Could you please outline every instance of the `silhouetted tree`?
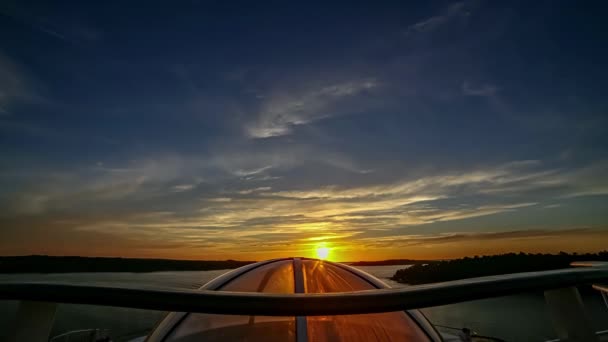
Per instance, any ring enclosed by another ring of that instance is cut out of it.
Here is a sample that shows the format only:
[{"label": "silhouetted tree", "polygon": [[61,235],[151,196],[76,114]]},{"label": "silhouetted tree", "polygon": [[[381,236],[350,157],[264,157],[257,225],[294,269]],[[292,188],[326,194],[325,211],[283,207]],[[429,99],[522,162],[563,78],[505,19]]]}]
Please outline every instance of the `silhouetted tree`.
[{"label": "silhouetted tree", "polygon": [[565,268],[570,267],[570,263],[577,261],[608,261],[608,251],[603,251],[598,253],[570,254],[563,252],[556,254],[540,254],[512,253],[471,258],[467,257],[459,259],[441,261],[425,264],[419,264],[396,271],[392,279],[399,282],[410,284],[420,284],[494,275],[524,272],[540,271]]},{"label": "silhouetted tree", "polygon": [[236,268],[255,262],[253,261],[242,261],[228,260],[222,261],[200,260],[143,259],[89,257],[67,256],[63,257],[53,256],[35,255],[31,256],[0,257],[0,273],[68,273],[91,272],[139,272],[172,271],[215,270]]}]

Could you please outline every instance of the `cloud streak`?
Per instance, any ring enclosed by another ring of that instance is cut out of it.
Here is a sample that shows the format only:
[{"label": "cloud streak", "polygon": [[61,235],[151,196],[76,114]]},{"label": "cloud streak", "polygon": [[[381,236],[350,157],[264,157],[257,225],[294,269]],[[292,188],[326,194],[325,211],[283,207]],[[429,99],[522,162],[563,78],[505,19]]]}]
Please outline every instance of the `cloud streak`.
[{"label": "cloud streak", "polygon": [[487,97],[494,96],[499,89],[495,86],[490,84],[484,84],[477,87],[473,87],[470,83],[465,81],[462,85],[462,91],[464,95],[471,96],[476,96]]},{"label": "cloud streak", "polygon": [[387,236],[379,238],[366,238],[362,239],[363,242],[377,248],[394,247],[401,247],[424,246],[451,244],[466,242],[478,242],[514,240],[525,240],[530,239],[535,240],[541,238],[554,238],[575,237],[583,235],[600,235],[606,232],[606,228],[574,228],[572,229],[546,230],[535,229],[494,232],[476,232],[472,233],[460,232],[455,232],[432,235],[401,235]]},{"label": "cloud streak", "polygon": [[[544,169],[539,161],[519,161],[484,168],[426,176],[384,184],[296,189],[297,185],[288,186],[275,180],[263,186],[251,187],[249,181],[229,172],[223,181],[212,183],[206,181],[182,182],[189,174],[201,176],[200,170],[214,170],[204,163],[175,158],[167,158],[159,161],[145,161],[122,168],[95,166],[96,181],[76,179],[68,174],[56,174],[49,179],[53,184],[42,187],[45,191],[21,192],[23,208],[14,209],[4,217],[5,226],[14,228],[15,222],[35,227],[41,218],[46,222],[56,222],[53,227],[66,232],[72,230],[150,241],[150,246],[167,244],[167,250],[178,244],[188,249],[202,249],[221,254],[240,246],[265,247],[269,253],[309,248],[320,241],[331,241],[344,247],[358,245],[371,247],[392,246],[414,246],[466,240],[513,238],[520,233],[502,236],[498,234],[455,233],[417,237],[407,233],[407,229],[451,222],[462,221],[533,208],[550,201],[552,206],[562,195],[580,196],[590,189],[597,189],[605,168],[603,163],[575,170]],[[529,194],[539,191],[540,195],[531,201]],[[543,192],[548,188],[553,190],[548,198]],[[132,203],[127,211],[123,203]]]},{"label": "cloud streak", "polygon": [[419,21],[409,26],[405,34],[412,34],[416,33],[420,34],[429,33],[439,29],[454,20],[460,18],[465,18],[470,15],[470,13],[467,8],[468,7],[466,2],[462,1],[463,2],[456,2],[444,9],[441,13]]},{"label": "cloud streak", "polygon": [[17,102],[33,100],[36,98],[32,91],[30,83],[23,70],[15,63],[7,57],[0,53],[0,116],[8,116],[11,112],[11,107]]},{"label": "cloud streak", "polygon": [[344,114],[343,109],[339,107],[341,103],[364,93],[372,90],[378,86],[377,82],[372,79],[366,79],[332,84],[315,89],[285,93],[280,92],[272,96],[263,103],[260,111],[255,121],[245,128],[247,133],[251,138],[267,138],[290,134],[295,126],[308,124],[319,120],[337,115]]}]

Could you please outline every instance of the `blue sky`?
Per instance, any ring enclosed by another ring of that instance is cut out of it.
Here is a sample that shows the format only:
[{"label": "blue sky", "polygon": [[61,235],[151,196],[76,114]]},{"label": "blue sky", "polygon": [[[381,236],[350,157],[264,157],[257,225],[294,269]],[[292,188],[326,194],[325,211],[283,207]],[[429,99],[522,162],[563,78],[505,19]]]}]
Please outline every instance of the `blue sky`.
[{"label": "blue sky", "polygon": [[438,1],[419,3],[234,3],[204,1],[123,3],[45,2],[14,1],[0,4],[0,227],[0,254],[65,254],[157,257],[258,259],[282,255],[307,255],[321,244],[332,247],[336,258],[447,257],[509,251],[594,251],[608,245],[608,105],[605,94],[608,84],[608,35],[603,2],[543,1],[534,2]]}]

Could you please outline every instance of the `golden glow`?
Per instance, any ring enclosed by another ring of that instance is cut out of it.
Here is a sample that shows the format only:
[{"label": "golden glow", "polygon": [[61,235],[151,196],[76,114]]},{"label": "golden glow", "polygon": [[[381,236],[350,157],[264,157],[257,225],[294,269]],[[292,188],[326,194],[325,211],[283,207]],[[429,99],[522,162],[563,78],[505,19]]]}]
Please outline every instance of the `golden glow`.
[{"label": "golden glow", "polygon": [[330,251],[329,248],[325,247],[321,247],[316,249],[316,254],[318,259],[324,260],[328,258],[329,256]]},{"label": "golden glow", "polygon": [[311,254],[315,255],[317,259],[324,260],[329,260],[333,257],[335,257],[336,256],[332,256],[332,251],[334,248],[330,246],[327,242],[323,241],[312,245]]}]

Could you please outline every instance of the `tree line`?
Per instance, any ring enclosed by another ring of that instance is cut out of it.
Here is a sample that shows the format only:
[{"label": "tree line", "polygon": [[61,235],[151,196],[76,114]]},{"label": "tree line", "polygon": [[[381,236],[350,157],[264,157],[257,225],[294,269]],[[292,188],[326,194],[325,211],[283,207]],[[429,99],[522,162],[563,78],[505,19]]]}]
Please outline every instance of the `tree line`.
[{"label": "tree line", "polygon": [[563,252],[556,254],[544,254],[512,253],[488,256],[478,256],[449,260],[432,262],[424,264],[417,264],[405,269],[398,270],[391,279],[399,282],[413,285],[487,276],[524,272],[543,271],[570,267],[570,263],[578,261],[608,261],[608,251],[603,251],[598,253],[570,254]]},{"label": "tree line", "polygon": [[57,256],[35,255],[30,256],[16,256],[0,257],[0,273],[69,273],[92,272],[144,272],[167,271],[197,271],[216,270],[237,268],[255,262],[253,261],[219,260],[185,260],[121,258],[99,257]]}]

